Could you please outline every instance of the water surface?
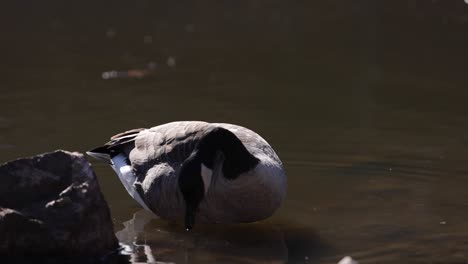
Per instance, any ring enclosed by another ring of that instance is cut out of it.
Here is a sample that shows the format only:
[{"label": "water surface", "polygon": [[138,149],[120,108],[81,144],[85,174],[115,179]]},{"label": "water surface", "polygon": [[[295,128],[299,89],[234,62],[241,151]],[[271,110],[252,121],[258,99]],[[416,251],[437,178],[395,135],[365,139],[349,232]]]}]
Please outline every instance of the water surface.
[{"label": "water surface", "polygon": [[[271,143],[284,163],[289,183],[287,199],[280,210],[269,220],[255,224],[199,226],[191,233],[184,232],[181,226],[150,218],[126,193],[111,169],[104,164],[93,163],[112,213],[117,233],[126,249],[122,252],[130,262],[223,263],[335,263],[348,254],[363,263],[466,263],[468,244],[468,193],[464,190],[468,183],[468,124],[466,59],[468,55],[468,6],[462,1],[335,1],[255,1],[243,2],[211,1],[200,3],[189,1],[115,1],[109,2],[17,1],[3,7],[0,76],[0,160],[4,161],[60,148],[82,152],[105,142],[111,135],[130,128],[147,127],[178,120],[198,120],[235,123],[255,130]],[[146,69],[149,63],[156,67],[144,78],[102,79],[102,72]]]}]

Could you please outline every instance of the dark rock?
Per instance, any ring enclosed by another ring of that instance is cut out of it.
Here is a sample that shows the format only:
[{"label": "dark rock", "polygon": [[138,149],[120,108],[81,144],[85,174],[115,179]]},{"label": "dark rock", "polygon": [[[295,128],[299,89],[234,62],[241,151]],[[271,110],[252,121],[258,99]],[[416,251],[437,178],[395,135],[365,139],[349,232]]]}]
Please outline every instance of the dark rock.
[{"label": "dark rock", "polygon": [[118,248],[118,242],[115,236],[109,208],[101,192],[95,175],[89,163],[82,154],[63,151],[57,151],[28,158],[20,159],[0,165],[0,254],[14,255],[21,254],[33,254],[94,256],[109,252]]}]

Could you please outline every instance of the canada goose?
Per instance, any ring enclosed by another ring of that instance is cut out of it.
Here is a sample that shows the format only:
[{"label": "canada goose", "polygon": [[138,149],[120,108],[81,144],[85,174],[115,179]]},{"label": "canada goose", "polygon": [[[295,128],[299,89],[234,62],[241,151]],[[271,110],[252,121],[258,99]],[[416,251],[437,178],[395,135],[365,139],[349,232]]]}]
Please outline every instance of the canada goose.
[{"label": "canada goose", "polygon": [[197,121],[181,121],[161,125],[148,129],[135,129],[115,135],[104,145],[86,153],[92,157],[110,162],[128,192],[141,206],[162,218],[172,221],[184,220],[186,229],[190,230],[196,221],[208,223],[237,223],[258,221],[269,217],[279,208],[286,194],[287,180],[281,161],[268,143],[256,133],[246,128],[236,125],[220,123],[209,123]]}]

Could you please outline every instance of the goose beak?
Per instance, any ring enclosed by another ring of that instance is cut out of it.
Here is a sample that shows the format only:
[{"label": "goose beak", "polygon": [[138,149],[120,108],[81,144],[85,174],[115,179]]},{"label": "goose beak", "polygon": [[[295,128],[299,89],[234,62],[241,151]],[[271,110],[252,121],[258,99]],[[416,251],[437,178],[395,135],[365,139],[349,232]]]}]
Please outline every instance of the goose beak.
[{"label": "goose beak", "polygon": [[186,210],[185,217],[185,225],[186,231],[190,231],[193,227],[195,222],[195,215],[192,209],[188,207]]}]

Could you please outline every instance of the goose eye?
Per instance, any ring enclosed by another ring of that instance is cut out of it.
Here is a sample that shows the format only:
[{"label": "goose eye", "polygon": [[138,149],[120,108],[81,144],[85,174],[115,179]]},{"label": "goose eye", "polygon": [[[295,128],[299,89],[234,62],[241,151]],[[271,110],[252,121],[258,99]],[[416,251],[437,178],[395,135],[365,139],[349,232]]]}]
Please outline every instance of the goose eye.
[{"label": "goose eye", "polygon": [[212,175],[213,174],[212,170],[207,167],[202,163],[201,166],[201,174],[204,186],[205,194],[207,193],[211,183]]}]

